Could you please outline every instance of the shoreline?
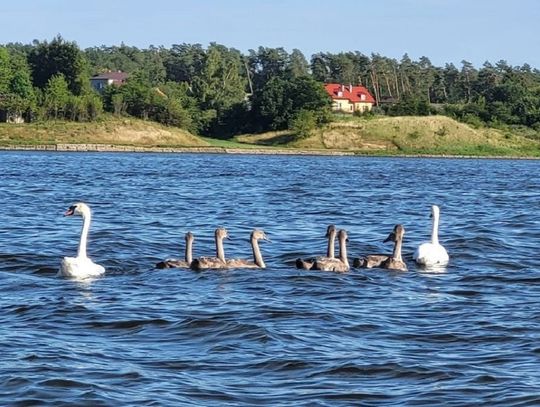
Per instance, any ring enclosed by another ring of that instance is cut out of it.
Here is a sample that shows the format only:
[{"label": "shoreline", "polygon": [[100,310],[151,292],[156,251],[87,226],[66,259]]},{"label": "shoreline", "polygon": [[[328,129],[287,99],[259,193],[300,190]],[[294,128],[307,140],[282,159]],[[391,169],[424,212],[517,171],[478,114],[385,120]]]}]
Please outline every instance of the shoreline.
[{"label": "shoreline", "polygon": [[494,159],[529,160],[540,160],[540,157],[516,156],[494,156],[435,154],[384,154],[378,155],[359,152],[347,151],[304,150],[296,149],[262,148],[239,148],[217,147],[149,147],[122,145],[102,144],[93,144],[89,143],[81,144],[59,143],[60,144],[10,145],[0,145],[0,151],[27,151],[60,152],[100,152],[155,153],[212,154],[277,155],[322,156],[350,156],[379,158],[419,158],[464,159]]}]

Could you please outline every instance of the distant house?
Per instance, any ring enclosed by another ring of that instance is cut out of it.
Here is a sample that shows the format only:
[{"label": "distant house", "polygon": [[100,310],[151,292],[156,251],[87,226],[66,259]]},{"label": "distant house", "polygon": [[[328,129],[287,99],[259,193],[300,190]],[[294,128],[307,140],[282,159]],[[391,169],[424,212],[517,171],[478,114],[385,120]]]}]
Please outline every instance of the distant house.
[{"label": "distant house", "polygon": [[346,85],[333,83],[325,84],[325,89],[332,99],[332,110],[338,112],[350,113],[359,112],[370,111],[375,103],[375,99],[365,87],[361,86]]},{"label": "distant house", "polygon": [[104,89],[108,86],[113,85],[119,86],[125,83],[126,79],[128,78],[128,74],[124,72],[120,71],[112,71],[95,75],[90,79],[91,85],[96,91],[102,93]]}]

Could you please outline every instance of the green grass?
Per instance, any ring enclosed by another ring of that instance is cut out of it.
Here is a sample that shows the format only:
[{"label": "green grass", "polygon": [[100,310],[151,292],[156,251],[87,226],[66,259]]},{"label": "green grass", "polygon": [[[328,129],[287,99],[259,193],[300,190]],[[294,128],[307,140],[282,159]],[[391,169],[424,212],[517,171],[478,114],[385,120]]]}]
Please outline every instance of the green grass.
[{"label": "green grass", "polygon": [[336,115],[332,123],[317,129],[307,138],[297,139],[288,131],[241,135],[226,140],[195,136],[181,129],[163,126],[153,122],[109,116],[97,122],[81,123],[54,121],[25,124],[0,124],[0,145],[45,145],[66,143],[81,144],[106,144],[151,147],[213,148],[259,150],[269,150],[286,149],[319,152],[346,152],[365,155],[426,155],[528,157],[540,157],[540,138],[536,130],[522,127],[498,129],[488,128],[475,128],[444,116],[412,117],[386,117],[378,116],[366,118],[349,115]]},{"label": "green grass", "polygon": [[[411,117],[374,117],[368,118],[337,115],[332,123],[319,129],[309,138],[300,140],[292,140],[283,146],[311,150],[319,149],[348,151],[364,155],[441,155],[464,156],[501,156],[536,157],[540,156],[540,140],[536,140],[531,137],[524,137],[518,132],[512,132],[510,128],[502,130],[486,128],[474,128],[445,116]],[[249,142],[264,145],[269,145],[278,140],[279,135],[249,135]]]},{"label": "green grass", "polygon": [[246,148],[250,149],[255,148],[261,148],[261,146],[259,145],[242,143],[233,139],[215,139],[208,137],[199,137],[208,143],[212,147],[228,148],[235,149],[239,149]]}]

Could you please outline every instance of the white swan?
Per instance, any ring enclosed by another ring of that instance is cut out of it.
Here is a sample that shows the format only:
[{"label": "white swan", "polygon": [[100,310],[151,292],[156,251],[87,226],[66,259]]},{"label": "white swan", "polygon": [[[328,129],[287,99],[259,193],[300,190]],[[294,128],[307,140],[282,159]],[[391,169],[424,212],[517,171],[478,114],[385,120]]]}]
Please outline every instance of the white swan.
[{"label": "white swan", "polygon": [[77,257],[65,257],[62,259],[58,275],[73,278],[81,279],[98,276],[106,272],[103,266],[93,263],[91,259],[87,257],[86,249],[88,236],[91,220],[91,212],[89,206],[84,203],[80,202],[73,205],[65,212],[64,216],[80,215],[83,219],[83,224],[78,248]]},{"label": "white swan", "polygon": [[445,265],[449,262],[449,257],[445,248],[439,243],[438,238],[439,216],[439,208],[437,205],[433,205],[431,214],[432,218],[432,228],[431,241],[421,244],[416,250],[413,257],[417,264],[424,266]]}]

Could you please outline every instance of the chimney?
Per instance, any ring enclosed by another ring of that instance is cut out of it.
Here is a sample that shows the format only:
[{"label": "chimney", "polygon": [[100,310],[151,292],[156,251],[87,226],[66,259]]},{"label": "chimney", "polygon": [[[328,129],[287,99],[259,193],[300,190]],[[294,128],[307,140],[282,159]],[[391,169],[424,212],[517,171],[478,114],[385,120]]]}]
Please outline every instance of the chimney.
[{"label": "chimney", "polygon": [[343,92],[345,88],[345,87],[342,83],[341,85],[341,92]]},{"label": "chimney", "polygon": [[349,84],[349,92],[352,93],[353,89],[353,85],[351,84]]}]

